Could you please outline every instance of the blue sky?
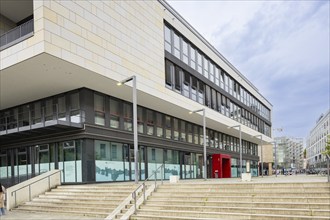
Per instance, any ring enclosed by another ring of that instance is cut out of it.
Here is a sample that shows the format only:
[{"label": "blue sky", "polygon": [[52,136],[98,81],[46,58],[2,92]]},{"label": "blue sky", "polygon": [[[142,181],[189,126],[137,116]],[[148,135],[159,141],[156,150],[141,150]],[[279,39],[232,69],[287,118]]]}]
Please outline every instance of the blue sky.
[{"label": "blue sky", "polygon": [[223,55],[243,74],[248,78],[273,105],[272,119],[274,128],[284,128],[280,134],[275,132],[275,136],[283,135],[295,137],[307,137],[320,115],[330,109],[330,38],[330,19],[329,15],[330,7],[329,1],[324,0],[320,1],[167,1],[177,11]]}]

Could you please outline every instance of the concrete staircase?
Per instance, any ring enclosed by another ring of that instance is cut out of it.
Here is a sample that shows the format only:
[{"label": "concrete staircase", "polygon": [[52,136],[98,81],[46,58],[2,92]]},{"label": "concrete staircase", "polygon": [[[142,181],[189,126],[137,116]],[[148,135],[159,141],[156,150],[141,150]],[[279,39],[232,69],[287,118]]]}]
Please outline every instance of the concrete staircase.
[{"label": "concrete staircase", "polygon": [[99,184],[77,185],[63,185],[56,188],[22,205],[15,209],[16,211],[33,212],[44,212],[71,215],[80,215],[103,219],[107,217],[130,193],[135,190],[136,186],[134,183],[114,183],[110,184]]},{"label": "concrete staircase", "polygon": [[131,219],[139,220],[150,219],[185,219],[189,220],[196,219],[204,220],[209,219],[260,219],[264,220],[281,219],[330,219],[330,183],[324,183],[242,183],[222,184],[210,181],[198,184],[194,183],[183,182],[176,184],[165,184],[160,186],[148,199],[144,205],[141,205],[136,214],[131,216]]}]

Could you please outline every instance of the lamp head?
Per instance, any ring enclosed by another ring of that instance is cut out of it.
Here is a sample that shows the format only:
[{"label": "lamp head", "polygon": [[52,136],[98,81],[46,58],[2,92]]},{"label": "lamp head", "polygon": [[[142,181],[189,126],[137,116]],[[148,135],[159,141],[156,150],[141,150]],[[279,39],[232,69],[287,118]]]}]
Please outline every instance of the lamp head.
[{"label": "lamp head", "polygon": [[117,86],[121,86],[122,84],[122,82],[118,82],[117,85]]}]

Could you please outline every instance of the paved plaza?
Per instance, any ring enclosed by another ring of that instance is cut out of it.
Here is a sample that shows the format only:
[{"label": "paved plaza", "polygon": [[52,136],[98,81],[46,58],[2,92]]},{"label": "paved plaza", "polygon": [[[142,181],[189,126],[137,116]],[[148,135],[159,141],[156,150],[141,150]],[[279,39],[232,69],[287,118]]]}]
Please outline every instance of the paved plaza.
[{"label": "paved plaza", "polygon": [[[289,175],[291,176],[278,175],[277,177],[273,176],[255,177],[252,178],[251,182],[243,182],[238,178],[216,179],[208,179],[207,181],[201,180],[184,180],[184,182],[189,183],[196,184],[196,182],[200,183],[204,183],[212,181],[212,182],[221,184],[222,183],[244,183],[248,184],[253,183],[273,183],[308,182],[327,182],[327,176],[311,175],[299,174],[301,175]],[[98,220],[102,218],[96,218],[80,216],[67,215],[50,213],[32,213],[17,211],[8,211],[6,215],[0,217],[1,220],[60,220],[64,220],[68,219],[72,220],[79,219],[83,219]],[[169,180],[164,181],[165,184],[169,183]]]}]

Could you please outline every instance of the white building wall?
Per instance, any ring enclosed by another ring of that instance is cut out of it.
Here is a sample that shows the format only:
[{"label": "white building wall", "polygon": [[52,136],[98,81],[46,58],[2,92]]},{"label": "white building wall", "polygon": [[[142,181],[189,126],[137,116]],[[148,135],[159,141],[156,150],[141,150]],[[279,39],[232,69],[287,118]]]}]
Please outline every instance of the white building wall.
[{"label": "white building wall", "polygon": [[[45,53],[61,59],[90,71],[91,79],[100,76],[113,81],[119,81],[134,74],[137,75],[137,89],[143,93],[149,94],[163,101],[188,110],[201,108],[201,105],[165,88],[164,59],[164,19],[177,29],[208,56],[222,67],[265,105],[271,109],[271,104],[266,100],[219,57],[205,44],[170,12],[164,9],[164,6],[157,1],[68,1],[48,0],[40,1],[34,0],[34,36],[1,52],[1,69],[4,69],[30,58]],[[228,126],[236,125],[237,122],[208,108],[206,115],[211,121],[207,122],[209,127],[219,130],[218,123]],[[256,135],[259,133],[242,125],[242,132],[247,134],[246,139],[251,139],[251,135]],[[194,116],[190,119],[200,122],[200,117]],[[148,102],[140,99],[138,103],[143,104]],[[271,138],[265,137],[264,141],[270,142]],[[228,131],[237,136],[237,131]],[[41,74],[47,74],[46,70]],[[89,82],[85,82],[88,88]]]},{"label": "white building wall", "polygon": [[322,114],[316,123],[314,127],[310,132],[309,136],[307,137],[308,141],[307,142],[307,155],[308,165],[311,166],[318,167],[320,163],[325,161],[326,159],[324,155],[322,155],[322,153],[325,149],[326,144],[328,135],[330,135],[330,110],[328,110],[328,112],[323,115]]}]

